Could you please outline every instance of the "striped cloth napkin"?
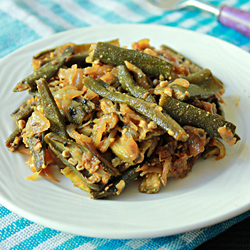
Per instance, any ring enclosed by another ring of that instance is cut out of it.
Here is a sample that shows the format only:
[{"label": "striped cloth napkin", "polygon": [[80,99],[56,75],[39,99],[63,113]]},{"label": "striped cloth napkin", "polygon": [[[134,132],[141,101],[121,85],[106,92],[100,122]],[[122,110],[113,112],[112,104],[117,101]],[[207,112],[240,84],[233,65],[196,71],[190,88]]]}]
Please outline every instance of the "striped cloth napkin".
[{"label": "striped cloth napkin", "polygon": [[[164,11],[150,5],[144,0],[70,0],[0,0],[0,58],[1,58],[21,47],[39,39],[49,36],[55,33],[75,28],[109,24],[128,23],[152,23],[187,29],[211,35],[236,45],[249,52],[250,52],[250,39],[242,35],[237,32],[218,23],[214,16],[210,14],[197,11]],[[172,236],[158,238],[115,240],[84,237],[58,231],[39,225],[21,217],[0,205],[0,249],[47,249],[125,249],[193,249],[208,240],[214,237],[233,225],[250,216],[250,211],[224,222],[210,227]],[[224,3],[250,12],[250,2],[247,0],[230,0],[224,1],[210,0],[209,2],[218,6]]]}]

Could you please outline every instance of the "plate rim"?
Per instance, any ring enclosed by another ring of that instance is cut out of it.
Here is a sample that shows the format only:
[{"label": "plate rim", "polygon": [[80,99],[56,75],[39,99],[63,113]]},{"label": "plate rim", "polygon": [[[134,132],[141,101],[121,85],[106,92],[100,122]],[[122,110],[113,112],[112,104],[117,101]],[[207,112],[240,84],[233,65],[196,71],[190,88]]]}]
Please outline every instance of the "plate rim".
[{"label": "plate rim", "polygon": [[[235,50],[236,49],[243,52],[248,54],[248,52],[239,47],[228,42],[212,36],[205,34],[180,28],[155,24],[108,24],[110,25],[94,26],[74,29],[57,33],[47,37],[39,39],[20,48],[16,50],[4,57],[0,59],[0,65],[4,61],[10,58],[19,54],[24,50],[30,47],[51,39],[59,37],[79,31],[84,30],[89,30],[107,28],[117,26],[121,27],[136,26],[140,27],[144,26],[149,27],[158,27],[166,29],[174,30],[178,30],[185,33],[191,33],[195,34],[199,36],[206,36],[213,40],[214,39],[220,43],[225,43],[229,46],[233,46]],[[205,226],[205,227],[213,225],[231,218],[243,213],[250,209],[250,202],[243,207],[233,210],[230,214],[230,212],[219,218],[214,218],[214,221],[207,221],[204,225],[204,222],[197,223],[192,225],[191,230],[194,230]],[[0,200],[3,206],[20,215],[39,224],[42,224],[43,218],[39,218],[35,215],[26,214],[26,212],[20,208],[15,206],[14,202],[9,202],[3,199],[0,194]],[[143,234],[138,233],[136,237],[132,237],[133,238],[138,238],[138,235],[140,238],[151,237],[156,237],[176,234],[185,232],[190,231],[190,224],[180,230],[182,231],[177,232],[178,230],[173,232],[169,229],[164,231],[158,232],[143,233]],[[119,239],[126,239],[131,238],[131,235],[128,237],[129,233],[123,235],[126,237],[118,237],[117,238],[118,234],[113,236],[108,234],[101,234],[99,231],[99,235],[84,235],[90,237],[97,237]],[[51,228],[58,230],[78,234],[72,230],[68,231],[65,227],[65,231],[61,229],[61,225],[58,224],[56,225],[49,221],[46,224]]]}]

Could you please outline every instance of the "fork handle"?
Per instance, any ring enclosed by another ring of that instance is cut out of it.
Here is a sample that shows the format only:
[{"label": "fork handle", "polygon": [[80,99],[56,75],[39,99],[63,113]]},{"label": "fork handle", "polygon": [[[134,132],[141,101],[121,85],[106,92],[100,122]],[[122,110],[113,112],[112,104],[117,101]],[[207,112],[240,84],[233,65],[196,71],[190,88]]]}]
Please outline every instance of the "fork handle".
[{"label": "fork handle", "polygon": [[231,7],[227,6],[223,6],[218,17],[219,22],[225,25],[226,26],[234,29],[246,36],[249,37],[250,37],[250,13]]}]

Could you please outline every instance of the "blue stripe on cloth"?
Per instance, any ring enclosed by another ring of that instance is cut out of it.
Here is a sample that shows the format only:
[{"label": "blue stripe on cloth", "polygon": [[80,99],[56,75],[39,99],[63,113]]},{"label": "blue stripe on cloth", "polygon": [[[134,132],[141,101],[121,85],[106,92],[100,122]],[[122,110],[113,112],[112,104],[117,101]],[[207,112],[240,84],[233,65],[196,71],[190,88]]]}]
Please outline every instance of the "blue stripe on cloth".
[{"label": "blue stripe on cloth", "polygon": [[[100,1],[93,0],[89,0],[93,5],[94,6],[99,8],[102,14],[105,9],[105,17],[107,13],[108,20],[109,22],[116,23],[127,23],[136,22],[144,19],[144,17],[140,15],[133,9],[127,8],[127,6],[126,6],[120,2],[112,0]],[[93,11],[93,14],[98,14],[98,11],[92,10],[89,11]],[[109,19],[109,15],[113,15],[113,21],[111,17]]]},{"label": "blue stripe on cloth", "polygon": [[59,246],[54,249],[55,250],[56,250],[73,249],[83,245],[90,242],[93,238],[88,237],[76,236],[75,237],[68,240]]},{"label": "blue stripe on cloth", "polygon": [[136,13],[136,14],[141,16],[142,18],[141,22],[148,18],[153,16],[153,14],[144,9],[139,5],[138,4],[138,3],[132,1],[122,0],[120,2],[120,3],[127,7],[129,9]]},{"label": "blue stripe on cloth", "polygon": [[55,32],[52,27],[49,26],[42,22],[42,21],[38,16],[30,14],[26,9],[22,8],[18,5],[16,4],[14,0],[10,0],[8,1],[0,2],[0,9],[4,12],[6,13],[15,20],[17,20],[23,23],[29,27],[31,29],[38,35],[42,37],[50,35],[54,33]]},{"label": "blue stripe on cloth", "polygon": [[[143,249],[154,249],[152,248],[158,249],[164,246],[166,241],[166,239],[164,238],[156,238],[158,239],[153,239],[147,243],[147,244],[143,246]],[[172,242],[174,246],[174,248],[180,250],[185,249],[186,246],[184,241],[178,237],[178,238],[173,241]],[[169,243],[172,241],[167,241],[169,246]],[[137,249],[139,250],[141,248]],[[166,246],[167,248],[167,245]]]},{"label": "blue stripe on cloth", "polygon": [[[189,16],[190,15],[186,15],[187,11],[166,11],[168,12],[164,12],[162,16],[155,16],[144,21],[144,23],[152,23],[164,25],[173,26],[177,26],[177,24],[181,23],[186,21]],[[193,15],[194,20],[197,16],[197,12],[196,11]]]},{"label": "blue stripe on cloth", "polygon": [[189,29],[192,30],[197,30],[195,29],[201,25],[198,24],[204,21],[204,17],[201,12],[199,12],[197,11],[194,16],[195,17],[191,16],[187,17],[184,21],[180,21],[179,24],[180,27],[183,28]]},{"label": "blue stripe on cloth", "polygon": [[106,243],[110,241],[115,241],[113,240],[108,239],[96,238],[91,238],[91,241],[88,242],[80,245],[79,248],[88,249],[93,249],[93,245],[95,250],[101,249],[105,249],[105,247],[104,247]]},{"label": "blue stripe on cloth", "polygon": [[[104,19],[113,24],[124,23],[131,23],[131,22],[118,15],[112,11],[111,11],[107,9],[104,13],[103,8],[104,7],[99,6],[98,2],[93,2],[87,1],[84,4],[84,8],[93,14],[95,15],[99,14],[97,15],[101,17]],[[82,2],[83,1],[78,1],[78,4],[81,4]],[[105,3],[103,2],[99,2],[100,3]]]},{"label": "blue stripe on cloth", "polygon": [[95,249],[95,250],[110,249],[118,249],[119,247],[119,250],[121,246],[125,246],[124,247],[123,249],[132,250],[132,248],[126,244],[128,243],[126,242],[129,242],[129,240],[112,240],[108,241],[104,244]]},{"label": "blue stripe on cloth", "polygon": [[[122,241],[118,240],[104,239],[98,238],[93,238],[89,243],[95,246],[96,247],[95,250],[98,250],[107,249],[106,246],[108,246],[110,241],[112,241],[114,244],[114,248],[113,248],[114,250],[116,245],[121,247],[124,243],[125,242],[127,241],[125,240],[120,240]],[[116,242],[119,241],[119,242],[117,245]]]},{"label": "blue stripe on cloth", "polygon": [[11,213],[11,211],[0,205],[0,218],[2,218]]},{"label": "blue stripe on cloth", "polygon": [[0,231],[0,242],[6,239],[16,233],[28,226],[29,226],[34,223],[23,218],[20,218],[20,219],[12,223],[4,228]]},{"label": "blue stripe on cloth", "polygon": [[162,16],[164,12],[164,10],[159,8],[157,8],[153,6],[151,6],[145,2],[141,0],[132,1],[122,0],[120,1],[129,8],[134,10],[135,12],[144,17],[144,21],[145,20],[151,17],[156,16]]},{"label": "blue stripe on cloth", "polygon": [[[144,239],[130,240],[127,242],[126,243],[124,249],[130,249],[128,250],[137,249],[153,249],[151,248],[147,248],[148,244],[148,243],[152,241],[152,238],[146,238]],[[156,245],[155,246],[156,248]]]},{"label": "blue stripe on cloth", "polygon": [[27,239],[23,241],[19,244],[9,250],[20,250],[24,249],[26,250],[30,250],[37,246],[46,240],[50,239],[61,232],[47,228],[44,228],[44,229],[33,235]]},{"label": "blue stripe on cloth", "polygon": [[[27,2],[17,2],[17,5],[24,9],[29,13],[34,16],[39,15],[39,17],[44,23],[53,28],[56,32],[60,32],[65,30],[65,28],[61,26],[56,18],[53,21],[53,18],[49,18],[49,15],[51,12],[51,16],[53,12],[53,8],[51,11],[46,5],[41,5],[41,8],[43,8],[45,13],[43,15],[40,10],[36,10],[31,6],[35,6],[37,5],[33,3],[35,2],[31,2],[28,0],[25,1]],[[46,14],[46,11],[50,11],[50,13],[49,12],[47,16]],[[68,28],[72,28],[75,26],[70,27],[69,25]],[[28,2],[29,4],[29,5],[27,4]]]},{"label": "blue stripe on cloth", "polygon": [[45,5],[52,11],[61,18],[65,20],[69,23],[77,28],[84,27],[86,27],[90,25],[88,24],[82,20],[79,19],[72,14],[61,7],[60,5],[53,1],[53,2],[49,0],[46,0],[42,1],[44,5]]},{"label": "blue stripe on cloth", "polygon": [[64,11],[71,14],[73,17],[73,19],[77,19],[77,20],[89,25],[102,25],[110,23],[96,14],[92,14],[92,13],[85,9],[83,4],[78,4],[77,1],[69,0],[63,0],[65,1],[57,0],[53,0],[59,5],[60,5],[63,10]]},{"label": "blue stripe on cloth", "polygon": [[[23,46],[40,38],[35,32],[26,25],[19,21],[14,19],[5,13],[0,10],[0,20],[4,20],[4,22],[0,22],[1,37],[0,40],[0,57],[2,57]],[[9,28],[12,27],[11,29]]]}]

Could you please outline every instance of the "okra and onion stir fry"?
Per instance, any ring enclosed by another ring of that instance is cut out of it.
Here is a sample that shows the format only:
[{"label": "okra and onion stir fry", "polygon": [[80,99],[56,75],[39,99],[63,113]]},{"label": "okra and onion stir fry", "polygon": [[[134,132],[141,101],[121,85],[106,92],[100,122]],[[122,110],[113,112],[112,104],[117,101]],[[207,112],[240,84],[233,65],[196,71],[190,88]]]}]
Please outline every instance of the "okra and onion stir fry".
[{"label": "okra and onion stir fry", "polygon": [[213,157],[217,160],[221,159],[226,155],[225,143],[232,146],[240,140],[234,124],[226,120],[221,106],[223,102],[224,84],[206,68],[202,68],[180,53],[165,45],[157,49],[150,45],[149,39],[143,39],[132,44],[132,49],[120,46],[119,40],[80,45],[69,43],[43,51],[33,57],[32,64],[34,72],[15,85],[14,92],[28,91],[30,98],[10,114],[16,124],[16,130],[5,140],[8,150],[30,155],[26,163],[34,174],[26,178],[33,181],[39,176],[58,182],[51,172],[51,167],[56,165],[62,174],[71,180],[74,186],[86,191],[93,199],[105,198],[111,195],[119,195],[130,182],[137,181],[139,192],[151,194],[156,193],[167,184],[169,177],[181,178],[186,177],[198,159]]}]

